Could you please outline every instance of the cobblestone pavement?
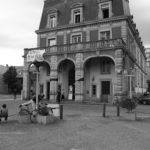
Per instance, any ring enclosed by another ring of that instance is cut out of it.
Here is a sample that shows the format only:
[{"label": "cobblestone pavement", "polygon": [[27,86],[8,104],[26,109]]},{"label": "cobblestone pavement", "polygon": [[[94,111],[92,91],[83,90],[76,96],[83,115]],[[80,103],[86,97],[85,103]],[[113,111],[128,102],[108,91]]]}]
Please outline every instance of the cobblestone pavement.
[{"label": "cobblestone pavement", "polygon": [[[17,120],[17,116],[10,117],[8,122],[0,124],[0,150],[150,150],[150,118],[142,121],[134,121],[134,114],[130,114],[123,110],[121,112],[121,117],[116,117],[116,107],[107,107],[106,109],[107,111],[106,118],[101,117],[102,115],[102,106],[98,105],[91,105],[69,104],[64,104],[64,119],[60,121],[59,120],[54,123],[48,125],[30,124],[19,124]],[[22,101],[6,101],[9,109],[9,113],[13,114],[17,113],[17,107]],[[150,106],[140,106],[140,109],[149,111]],[[1,105],[4,102],[0,102]]]}]

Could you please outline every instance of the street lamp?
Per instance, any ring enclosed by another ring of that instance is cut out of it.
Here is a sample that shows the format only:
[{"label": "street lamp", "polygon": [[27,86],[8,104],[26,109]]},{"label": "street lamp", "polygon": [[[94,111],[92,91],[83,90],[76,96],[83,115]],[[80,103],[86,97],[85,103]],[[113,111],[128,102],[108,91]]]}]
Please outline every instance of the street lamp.
[{"label": "street lamp", "polygon": [[130,67],[131,73],[132,74],[127,74],[127,70],[124,70],[124,75],[127,77],[129,77],[129,98],[132,98],[132,78],[135,77],[132,73],[133,69],[132,71]]}]

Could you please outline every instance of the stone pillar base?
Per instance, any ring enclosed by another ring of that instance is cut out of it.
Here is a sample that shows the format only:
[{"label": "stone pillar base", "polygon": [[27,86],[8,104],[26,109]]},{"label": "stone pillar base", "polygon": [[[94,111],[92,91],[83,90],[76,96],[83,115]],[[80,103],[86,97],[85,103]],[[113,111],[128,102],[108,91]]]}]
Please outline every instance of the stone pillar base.
[{"label": "stone pillar base", "polygon": [[75,102],[82,102],[83,100],[83,95],[81,94],[76,94],[75,97]]},{"label": "stone pillar base", "polygon": [[50,102],[56,102],[56,99],[57,95],[55,94],[56,95],[52,94],[50,96]]}]

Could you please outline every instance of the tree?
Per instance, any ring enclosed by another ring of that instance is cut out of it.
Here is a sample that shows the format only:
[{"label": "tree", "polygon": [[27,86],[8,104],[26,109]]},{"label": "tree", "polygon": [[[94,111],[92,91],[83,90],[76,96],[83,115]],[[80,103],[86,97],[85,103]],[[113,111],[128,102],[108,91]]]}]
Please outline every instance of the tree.
[{"label": "tree", "polygon": [[4,83],[8,85],[8,90],[10,93],[14,93],[16,91],[17,79],[17,72],[15,67],[11,66],[10,66],[7,71],[3,74],[3,79]]}]

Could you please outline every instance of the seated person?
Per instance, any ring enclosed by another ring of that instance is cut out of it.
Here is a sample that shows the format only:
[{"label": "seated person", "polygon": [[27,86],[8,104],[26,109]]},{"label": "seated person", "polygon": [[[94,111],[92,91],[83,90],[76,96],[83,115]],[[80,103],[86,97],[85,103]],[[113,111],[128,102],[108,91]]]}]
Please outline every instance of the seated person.
[{"label": "seated person", "polygon": [[24,103],[19,106],[21,108],[23,106],[29,106],[30,105],[31,106],[31,110],[30,111],[32,112],[36,110],[36,99],[35,95],[32,99]]},{"label": "seated person", "polygon": [[0,111],[0,121],[1,123],[1,118],[4,118],[7,123],[8,116],[8,112],[7,105],[5,104],[3,104]]}]

